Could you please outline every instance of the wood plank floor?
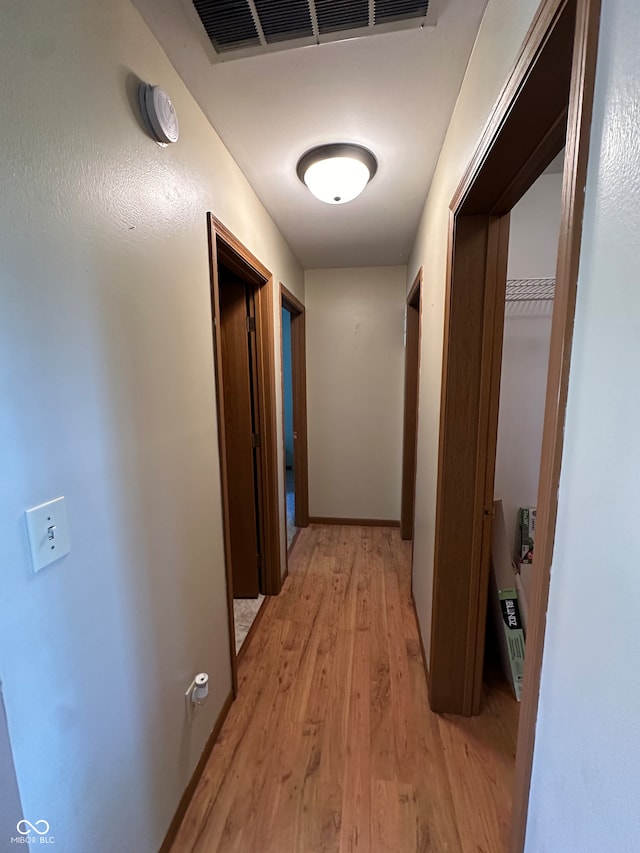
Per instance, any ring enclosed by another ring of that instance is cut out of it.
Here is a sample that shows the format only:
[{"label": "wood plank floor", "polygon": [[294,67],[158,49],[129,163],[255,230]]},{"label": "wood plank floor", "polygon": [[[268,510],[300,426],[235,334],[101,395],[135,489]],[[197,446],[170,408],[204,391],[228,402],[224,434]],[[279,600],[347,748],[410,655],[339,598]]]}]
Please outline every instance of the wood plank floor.
[{"label": "wood plank floor", "polygon": [[505,849],[513,778],[518,708],[504,684],[488,687],[481,716],[471,719],[433,715],[428,706],[427,689],[410,592],[410,546],[400,540],[398,529],[312,525],[301,532],[290,556],[289,576],[280,596],[266,602],[264,615],[239,665],[239,694],[230,711],[172,848],[175,853],[352,853],[500,853]]}]

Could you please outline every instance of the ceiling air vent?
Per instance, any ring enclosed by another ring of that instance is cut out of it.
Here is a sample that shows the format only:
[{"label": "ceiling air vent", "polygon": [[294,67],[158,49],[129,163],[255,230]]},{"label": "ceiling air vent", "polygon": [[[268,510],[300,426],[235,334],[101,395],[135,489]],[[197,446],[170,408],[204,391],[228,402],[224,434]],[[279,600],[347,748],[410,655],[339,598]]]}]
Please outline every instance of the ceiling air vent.
[{"label": "ceiling air vent", "polygon": [[221,2],[217,0],[193,0],[195,8],[216,51],[220,52],[259,45],[261,44],[250,8],[246,0],[225,0]]},{"label": "ceiling air vent", "polygon": [[336,0],[315,0],[315,6],[318,23],[318,30],[320,34],[344,31],[369,26],[369,0],[346,0],[346,2],[336,2]]},{"label": "ceiling air vent", "polygon": [[283,0],[193,0],[193,4],[219,58],[230,58],[253,55],[287,47],[294,47],[406,28],[423,26],[427,19],[429,0]]},{"label": "ceiling air vent", "polygon": [[266,43],[270,44],[296,38],[313,36],[312,23],[307,0],[294,0],[284,3],[279,0],[255,0],[255,7]]},{"label": "ceiling air vent", "polygon": [[379,24],[392,21],[398,21],[425,17],[428,10],[428,0],[376,0],[374,8],[375,24]]}]

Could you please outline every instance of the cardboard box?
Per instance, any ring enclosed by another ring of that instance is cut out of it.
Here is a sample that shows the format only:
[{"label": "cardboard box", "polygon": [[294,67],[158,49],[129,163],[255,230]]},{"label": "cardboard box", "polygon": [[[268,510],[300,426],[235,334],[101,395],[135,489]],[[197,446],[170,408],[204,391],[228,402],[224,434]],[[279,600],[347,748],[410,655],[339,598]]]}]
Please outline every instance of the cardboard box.
[{"label": "cardboard box", "polygon": [[525,507],[519,509],[519,541],[520,545],[519,554],[519,563],[532,563],[535,539],[536,517],[537,512],[535,507]]},{"label": "cardboard box", "polygon": [[493,522],[493,529],[491,555],[491,584],[490,593],[492,600],[492,608],[497,629],[499,647],[505,673],[512,686],[516,700],[521,700],[524,669],[525,639],[518,598],[515,568],[512,562],[508,545],[501,501],[494,502],[495,514]]},{"label": "cardboard box", "polygon": [[515,574],[515,585],[518,598],[518,607],[521,619],[524,635],[526,640],[528,625],[528,600],[521,573],[517,572]]},{"label": "cardboard box", "polygon": [[528,602],[530,597],[532,573],[532,564],[528,563],[519,563],[515,576],[516,588],[518,595],[518,602],[525,638],[526,641],[528,626]]}]

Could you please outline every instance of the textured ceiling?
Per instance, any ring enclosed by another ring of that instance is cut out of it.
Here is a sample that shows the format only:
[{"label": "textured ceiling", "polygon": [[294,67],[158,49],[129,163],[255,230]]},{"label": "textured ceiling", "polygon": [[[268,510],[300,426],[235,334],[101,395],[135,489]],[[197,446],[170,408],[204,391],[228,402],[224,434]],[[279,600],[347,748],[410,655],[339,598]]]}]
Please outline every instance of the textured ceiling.
[{"label": "textured ceiling", "polygon": [[[190,0],[133,0],[174,65],[234,157],[305,268],[392,265],[406,263],[427,192],[487,0],[430,0],[428,20],[435,25],[285,50],[220,63]],[[316,145],[336,141],[356,142],[374,151],[380,167],[361,197],[345,205],[327,205],[314,199],[296,176],[296,163],[303,152]]]}]

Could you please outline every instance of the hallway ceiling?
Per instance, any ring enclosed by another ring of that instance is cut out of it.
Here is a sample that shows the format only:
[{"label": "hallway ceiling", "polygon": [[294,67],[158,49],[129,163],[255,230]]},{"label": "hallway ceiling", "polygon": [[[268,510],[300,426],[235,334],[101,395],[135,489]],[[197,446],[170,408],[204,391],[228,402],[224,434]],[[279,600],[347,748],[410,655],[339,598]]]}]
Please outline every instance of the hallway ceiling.
[{"label": "hallway ceiling", "polygon": [[[406,264],[427,192],[487,0],[431,0],[425,26],[362,36],[302,47],[280,44],[275,51],[230,60],[231,54],[216,54],[191,0],[133,0],[177,70],[266,207],[305,269]],[[327,205],[315,199],[295,175],[298,158],[311,146],[338,141],[356,142],[372,150],[378,159],[378,173],[360,197],[346,205]]]}]

